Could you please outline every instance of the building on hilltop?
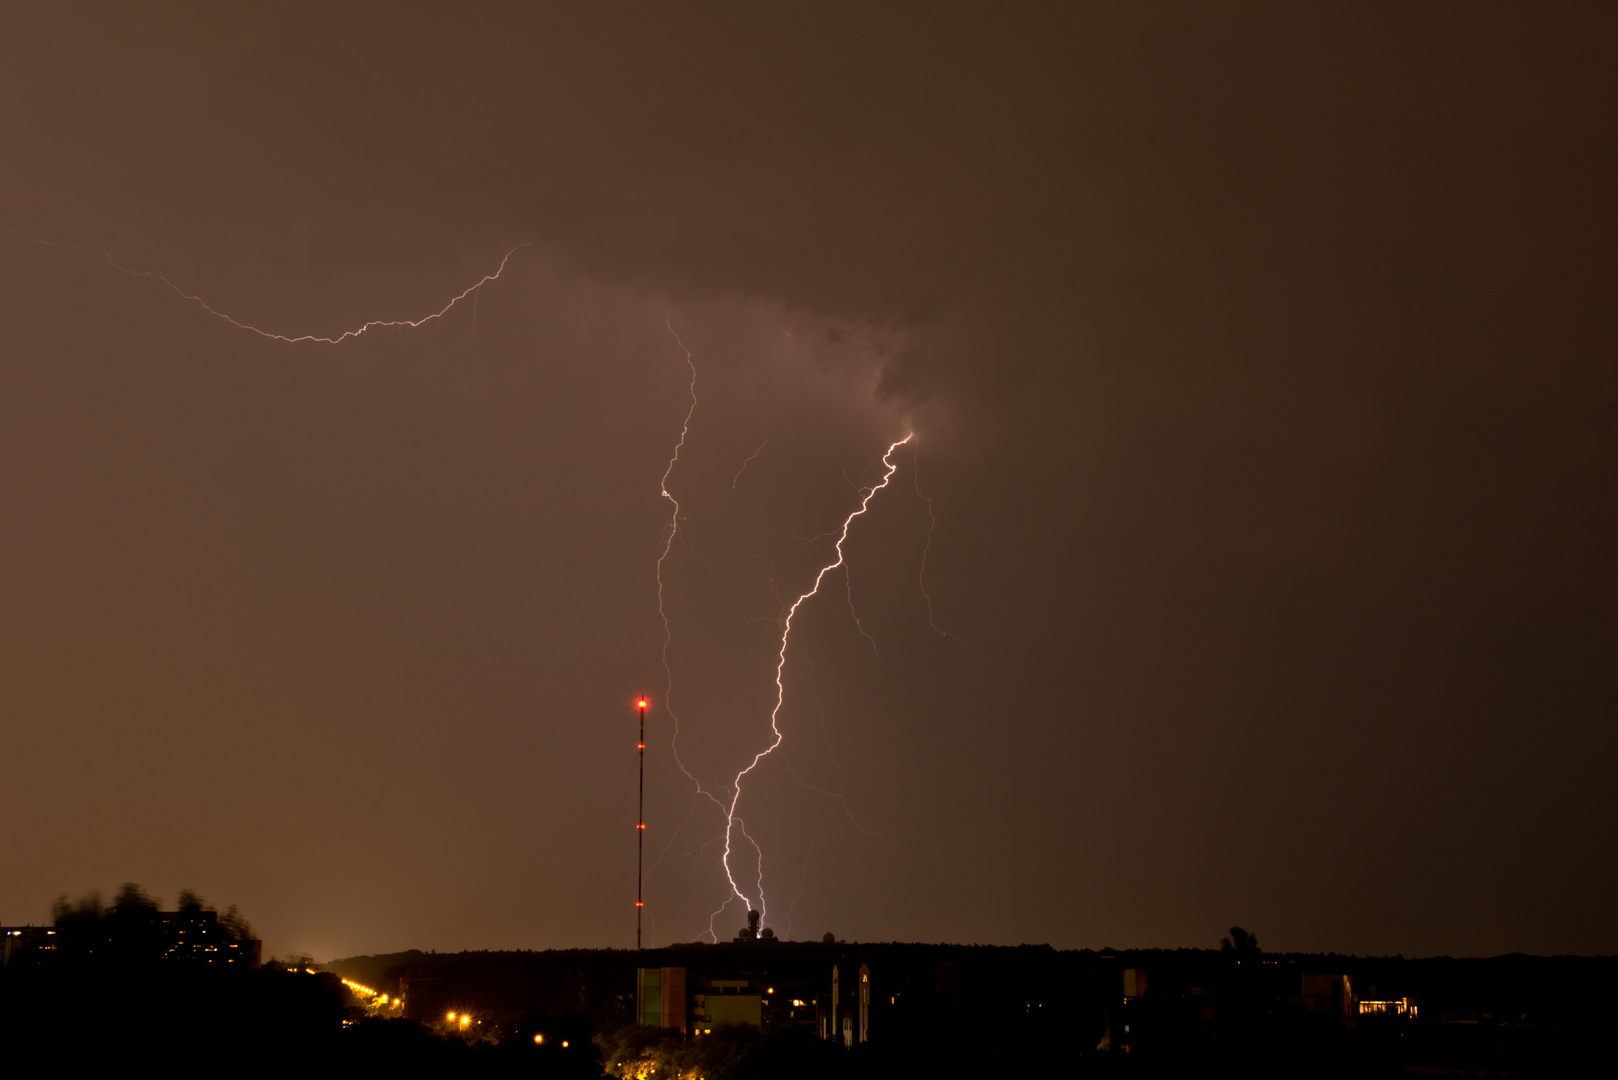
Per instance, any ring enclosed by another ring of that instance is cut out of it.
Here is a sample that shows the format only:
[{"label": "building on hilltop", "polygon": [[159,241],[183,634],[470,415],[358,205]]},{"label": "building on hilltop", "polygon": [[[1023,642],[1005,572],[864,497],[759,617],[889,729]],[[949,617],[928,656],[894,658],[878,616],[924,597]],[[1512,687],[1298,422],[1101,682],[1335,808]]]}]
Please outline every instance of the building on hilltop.
[{"label": "building on hilltop", "polygon": [[185,908],[173,912],[152,911],[141,918],[91,923],[81,920],[60,920],[52,927],[0,927],[0,967],[7,966],[25,950],[77,958],[96,956],[114,956],[138,962],[155,960],[193,964],[238,964],[249,967],[261,963],[261,941],[240,936],[221,924],[216,911]]},{"label": "building on hilltop", "polygon": [[99,893],[89,893],[74,904],[64,897],[53,906],[50,952],[61,962],[86,962],[217,964],[257,966],[261,959],[261,942],[252,936],[250,927],[233,907],[222,914],[208,907],[194,892],[182,891],[176,911],[164,911],[141,887],[128,882],[110,905],[103,904]]},{"label": "building on hilltop", "polygon": [[218,912],[189,905],[173,912],[159,912],[161,931],[159,939],[162,959],[206,963],[241,963],[247,966],[257,965],[260,961],[261,942],[256,939],[241,939],[220,924]]},{"label": "building on hilltop", "polygon": [[18,927],[0,927],[0,969],[9,965],[13,957],[22,951],[31,949],[43,952],[55,951],[57,930],[46,927],[29,926]]}]

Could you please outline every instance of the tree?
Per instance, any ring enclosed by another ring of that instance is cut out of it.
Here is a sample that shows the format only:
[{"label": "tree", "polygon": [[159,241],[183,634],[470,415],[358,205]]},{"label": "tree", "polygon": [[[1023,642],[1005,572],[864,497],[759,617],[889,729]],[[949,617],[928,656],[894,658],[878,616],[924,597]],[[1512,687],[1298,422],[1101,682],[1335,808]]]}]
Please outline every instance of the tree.
[{"label": "tree", "polygon": [[239,914],[237,906],[233,904],[228,909],[218,920],[219,925],[232,940],[238,942],[247,942],[253,940],[252,928],[247,919]]},{"label": "tree", "polygon": [[59,925],[67,923],[96,923],[103,917],[105,909],[98,889],[85,894],[76,902],[70,901],[64,893],[52,905],[51,913],[53,922]]},{"label": "tree", "polygon": [[121,887],[113,903],[113,913],[127,916],[139,913],[156,912],[160,906],[160,902],[151,896],[136,883],[126,882]]},{"label": "tree", "polygon": [[1234,926],[1230,928],[1228,937],[1222,939],[1221,948],[1222,953],[1233,954],[1240,958],[1260,954],[1260,949],[1255,935],[1238,926]]}]

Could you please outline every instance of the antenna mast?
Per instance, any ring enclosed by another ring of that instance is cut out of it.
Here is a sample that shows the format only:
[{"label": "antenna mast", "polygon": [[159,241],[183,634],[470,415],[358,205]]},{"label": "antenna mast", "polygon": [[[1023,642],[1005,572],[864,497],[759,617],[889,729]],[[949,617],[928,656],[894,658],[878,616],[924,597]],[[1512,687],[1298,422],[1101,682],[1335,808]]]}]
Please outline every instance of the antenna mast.
[{"label": "antenna mast", "polygon": [[642,697],[636,702],[639,711],[640,735],[638,744],[639,766],[639,799],[637,841],[637,922],[636,939],[637,953],[642,950],[643,875],[644,857],[644,780],[646,699]]}]

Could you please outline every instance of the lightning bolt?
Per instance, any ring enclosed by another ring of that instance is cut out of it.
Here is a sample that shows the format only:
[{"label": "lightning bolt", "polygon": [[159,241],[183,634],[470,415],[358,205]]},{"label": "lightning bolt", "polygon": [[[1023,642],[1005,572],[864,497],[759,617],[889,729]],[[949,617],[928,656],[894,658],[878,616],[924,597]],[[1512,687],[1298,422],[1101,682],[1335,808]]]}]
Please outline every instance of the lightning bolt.
[{"label": "lightning bolt", "polygon": [[267,330],[239,320],[211,306],[199,296],[187,292],[167,277],[154,271],[137,270],[119,264],[108,250],[96,244],[68,244],[34,241],[45,246],[99,251],[110,267],[135,278],[150,278],[159,281],[181,298],[230,325],[268,339],[290,344],[313,343],[335,345],[360,336],[373,329],[402,328],[414,329],[440,318],[469,296],[474,297],[482,287],[501,277],[513,255],[519,250],[530,245],[527,241],[507,251],[494,272],[485,275],[453,298],[438,310],[416,319],[370,320],[355,329],[345,331],[335,336],[308,334],[291,336]]},{"label": "lightning bolt", "polygon": [[688,436],[691,422],[697,405],[697,370],[691,353],[672,326],[671,320],[666,314],[664,322],[669,333],[681,350],[690,373],[688,389],[689,407],[682,421],[682,429],[660,482],[660,495],[671,505],[671,514],[664,538],[664,547],[656,562],[655,571],[658,610],[665,632],[661,655],[666,677],[664,704],[674,722],[677,737],[679,721],[671,706],[673,677],[668,655],[672,636],[672,630],[665,604],[663,569],[678,533],[681,509],[677,498],[669,491],[668,482],[679,460],[680,453]]},{"label": "lightning bolt", "polygon": [[759,455],[768,444],[770,440],[766,439],[745,459],[738,471],[733,478],[732,486],[732,490],[735,491],[740,478],[747,468]]},{"label": "lightning bolt", "polygon": [[878,646],[876,640],[865,628],[854,606],[851,574],[845,566],[844,570],[846,603],[847,609],[859,633],[869,641],[872,646],[873,655],[878,655]]},{"label": "lightning bolt", "polygon": [[[441,318],[469,297],[473,298],[473,335],[476,331],[476,311],[481,288],[502,276],[515,252],[530,245],[526,242],[508,250],[494,271],[485,275],[434,311],[415,319],[374,319],[333,336],[314,334],[281,334],[238,319],[210,305],[200,296],[188,292],[165,275],[149,270],[139,270],[120,264],[108,249],[96,244],[70,244],[46,241],[33,241],[41,245],[99,252],[109,267],[136,279],[150,278],[161,283],[181,299],[236,328],[272,340],[288,344],[315,344],[338,345],[376,329],[395,328],[414,329]],[[659,614],[666,632],[661,655],[666,677],[664,704],[673,722],[673,746],[676,762],[695,787],[692,811],[694,815],[697,794],[706,797],[723,813],[727,805],[707,789],[684,764],[678,750],[679,719],[671,705],[673,676],[668,654],[673,633],[666,609],[663,570],[679,532],[681,507],[668,485],[690,431],[691,423],[697,404],[697,370],[691,353],[665,316],[665,326],[681,350],[690,372],[689,393],[690,403],[682,421],[681,431],[660,483],[660,495],[670,503],[671,515],[655,570]],[[651,868],[656,869],[669,849],[667,845]],[[669,845],[685,829],[684,825],[670,837]],[[762,852],[754,845],[762,866]],[[727,815],[727,823],[734,820],[734,815]],[[753,843],[742,827],[742,834]]]},{"label": "lightning bolt", "polygon": [[679,533],[681,509],[678,499],[669,489],[669,479],[679,462],[680,454],[688,437],[697,402],[697,369],[691,352],[674,329],[670,317],[665,315],[666,329],[680,349],[690,373],[688,388],[689,404],[679,436],[660,482],[660,495],[670,503],[670,520],[664,532],[664,546],[656,562],[657,607],[665,632],[661,653],[665,676],[664,707],[673,723],[671,746],[677,765],[695,787],[691,808],[685,822],[672,833],[646,875],[649,879],[663,861],[673,843],[685,830],[695,813],[698,796],[707,797],[722,813],[726,808],[724,802],[705,787],[684,764],[678,749],[680,720],[672,705],[673,677],[669,654],[672,637],[672,627],[666,608],[663,569]]},{"label": "lightning bolt", "polygon": [[[668,484],[679,463],[697,405],[697,366],[667,315],[664,324],[681,351],[690,373],[689,402],[678,439],[659,483],[660,496],[670,502],[670,519],[655,567],[659,613],[665,632],[661,656],[666,676],[664,702],[673,723],[672,745],[677,764],[694,786],[692,815],[699,795],[711,801],[726,817],[724,833],[702,845],[702,851],[723,839],[721,862],[731,893],[710,918],[709,932],[717,941],[713,923],[735,897],[751,908],[748,895],[739,887],[732,863],[738,832],[755,853],[757,871],[754,883],[761,916],[767,912],[763,851],[737,812],[743,791],[743,781],[784,742],[778,719],[785,697],[784,674],[794,619],[804,604],[818,593],[828,573],[847,567],[844,548],[855,519],[865,514],[877,492],[887,487],[898,469],[892,455],[915,438],[913,432],[890,444],[881,459],[885,471],[878,483],[858,489],[859,505],[845,517],[835,543],[836,558],[819,569],[810,588],[795,599],[783,617],[775,674],[777,696],[770,714],[771,742],[734,776],[730,786],[728,803],[710,790],[685,766],[677,748],[680,721],[672,706],[673,672],[669,657],[673,629],[666,609],[663,571],[679,533],[681,506]],[[239,330],[281,343],[338,345],[379,329],[416,329],[442,318],[470,297],[473,309],[472,335],[476,333],[477,308],[482,288],[502,277],[517,252],[532,245],[529,241],[508,249],[494,268],[436,309],[417,318],[373,319],[334,335],[281,333],[232,317],[157,271],[136,269],[120,264],[108,249],[99,245],[33,241],[40,245],[98,252],[109,267],[133,278],[153,278],[184,301]],[[807,783],[792,773],[804,786],[840,803],[853,820],[845,797]],[[742,474],[769,443],[767,439],[746,458],[731,483],[734,491]],[[929,622],[939,633],[954,637],[932,623],[931,599],[928,595]],[[669,840],[671,845],[690,823],[691,815]],[[917,488],[917,493],[927,504],[933,526],[931,501]],[[920,582],[925,596],[925,549]],[[830,532],[802,540],[811,541],[834,535]],[[870,638],[854,613],[859,632]],[[848,599],[853,614],[850,583]],[[661,854],[652,869],[663,861]]]},{"label": "lightning bolt", "polygon": [[[885,470],[880,481],[862,490],[860,504],[844,520],[835,545],[836,559],[821,568],[808,591],[798,596],[789,608],[783,621],[775,675],[777,694],[775,704],[770,714],[770,724],[773,737],[768,747],[758,753],[737,775],[731,785],[731,798],[726,813],[725,843],[721,861],[734,896],[752,908],[751,900],[738,886],[731,866],[732,838],[739,822],[736,812],[742,792],[742,782],[761,762],[781,745],[784,736],[779,726],[779,713],[784,703],[784,675],[793,621],[803,604],[817,594],[827,574],[846,565],[846,557],[843,547],[855,519],[865,514],[877,492],[887,487],[898,467],[891,458],[895,452],[915,438],[913,432],[892,443],[882,457]],[[762,917],[767,914],[767,900],[764,892],[762,856],[760,851],[757,887],[759,899],[757,909]],[[730,902],[730,897],[710,918],[710,933],[714,922]],[[758,846],[742,827],[743,835],[757,852]]]}]

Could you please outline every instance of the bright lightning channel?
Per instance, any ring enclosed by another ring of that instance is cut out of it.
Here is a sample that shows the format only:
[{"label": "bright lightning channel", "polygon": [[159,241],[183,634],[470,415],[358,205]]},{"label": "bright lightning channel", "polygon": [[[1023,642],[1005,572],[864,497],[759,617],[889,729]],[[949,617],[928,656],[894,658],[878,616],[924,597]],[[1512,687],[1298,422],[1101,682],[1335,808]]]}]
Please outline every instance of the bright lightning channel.
[{"label": "bright lightning channel", "polygon": [[[669,489],[669,480],[679,462],[681,452],[688,436],[697,405],[697,388],[698,372],[691,352],[674,329],[670,318],[665,315],[665,327],[680,349],[690,373],[688,388],[689,404],[679,436],[660,482],[660,495],[671,504],[670,520],[664,533],[664,545],[655,564],[658,610],[665,632],[661,655],[665,672],[664,709],[672,720],[671,748],[678,767],[694,786],[693,803],[685,822],[673,832],[647,873],[647,877],[657,870],[673,843],[685,830],[695,813],[697,796],[705,797],[724,813],[727,805],[703,784],[684,764],[678,749],[680,720],[673,706],[673,677],[669,654],[672,638],[672,626],[666,609],[663,570],[679,532],[681,509],[679,501]],[[762,852],[751,837],[746,838],[754,845],[762,864]]]},{"label": "bright lightning channel", "polygon": [[[726,812],[727,819],[722,864],[734,895],[752,908],[751,900],[738,886],[730,864],[733,832],[741,825],[735,812],[742,793],[742,780],[781,745],[784,737],[778,723],[779,714],[784,702],[784,672],[793,620],[802,605],[817,593],[827,574],[845,565],[846,559],[843,547],[855,518],[864,515],[876,493],[888,486],[898,467],[891,458],[895,451],[911,442],[915,435],[912,431],[890,445],[882,458],[885,471],[880,481],[864,490],[859,506],[846,517],[835,544],[836,559],[822,567],[816,576],[810,589],[798,597],[789,608],[784,619],[775,675],[777,698],[770,715],[773,738],[769,746],[757,754],[751,762],[738,773],[732,784],[731,800]],[[759,899],[757,908],[762,918],[767,915],[767,902],[763,888],[763,865],[760,857],[757,887]],[[729,902],[729,897],[710,918],[710,934],[716,920]],[[757,843],[740,827],[742,833],[757,850]]]}]

